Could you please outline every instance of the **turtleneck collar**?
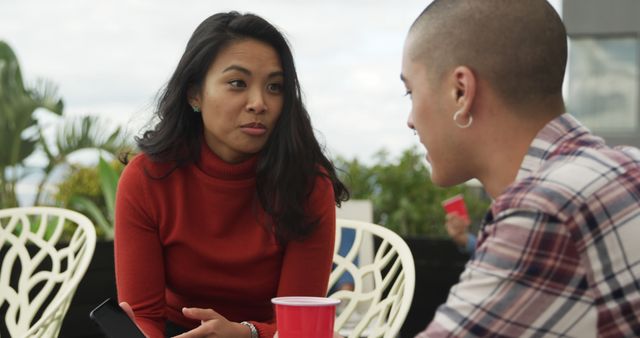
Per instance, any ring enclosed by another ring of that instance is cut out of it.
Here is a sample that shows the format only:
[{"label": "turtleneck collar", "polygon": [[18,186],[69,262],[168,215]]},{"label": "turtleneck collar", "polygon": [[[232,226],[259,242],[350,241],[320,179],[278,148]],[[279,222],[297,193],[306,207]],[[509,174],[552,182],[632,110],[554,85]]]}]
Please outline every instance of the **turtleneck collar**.
[{"label": "turtleneck collar", "polygon": [[255,155],[242,162],[233,164],[226,162],[223,160],[209,148],[204,139],[201,143],[200,155],[200,159],[196,166],[208,176],[220,179],[229,180],[240,180],[254,177],[256,173],[258,154]]}]

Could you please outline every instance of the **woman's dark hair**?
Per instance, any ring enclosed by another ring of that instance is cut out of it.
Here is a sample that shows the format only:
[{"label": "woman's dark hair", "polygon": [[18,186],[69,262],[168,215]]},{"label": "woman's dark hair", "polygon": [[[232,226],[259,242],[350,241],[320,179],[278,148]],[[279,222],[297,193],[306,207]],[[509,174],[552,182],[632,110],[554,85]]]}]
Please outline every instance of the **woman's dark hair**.
[{"label": "woman's dark hair", "polygon": [[300,88],[291,51],[285,38],[276,28],[257,15],[230,12],[212,15],[198,26],[191,37],[174,73],[160,95],[157,110],[158,123],[136,140],[140,150],[155,161],[175,163],[174,168],[199,161],[203,132],[202,115],[194,114],[188,101],[189,91],[199,91],[209,68],[221,50],[233,42],[249,38],[263,42],[273,47],[279,55],[284,75],[284,99],[282,111],[274,129],[259,156],[256,172],[257,196],[264,210],[273,218],[275,235],[280,243],[303,238],[314,230],[319,220],[306,218],[305,207],[317,175],[323,175],[332,182],[336,205],[349,198],[349,193],[337,176],[334,166],[324,154],[314,134],[309,115],[302,102]]}]

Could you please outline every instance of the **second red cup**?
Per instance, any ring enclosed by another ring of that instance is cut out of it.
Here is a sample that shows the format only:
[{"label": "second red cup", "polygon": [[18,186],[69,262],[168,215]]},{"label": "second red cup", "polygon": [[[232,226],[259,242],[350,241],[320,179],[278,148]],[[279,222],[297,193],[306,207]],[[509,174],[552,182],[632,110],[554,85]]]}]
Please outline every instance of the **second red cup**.
[{"label": "second red cup", "polygon": [[336,307],[340,302],[340,300],[321,297],[280,297],[271,299],[275,307],[278,336],[280,338],[332,338],[333,335]]},{"label": "second red cup", "polygon": [[469,218],[466,206],[462,194],[458,194],[442,202],[442,205],[448,215],[450,213],[455,213],[464,218],[468,220]]}]

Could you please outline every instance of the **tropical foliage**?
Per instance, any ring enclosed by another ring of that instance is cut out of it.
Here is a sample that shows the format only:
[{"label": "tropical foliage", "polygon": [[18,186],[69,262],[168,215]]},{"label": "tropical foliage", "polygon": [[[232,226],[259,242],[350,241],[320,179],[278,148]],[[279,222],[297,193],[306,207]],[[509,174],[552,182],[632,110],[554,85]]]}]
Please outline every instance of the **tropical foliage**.
[{"label": "tropical foliage", "polygon": [[55,196],[56,204],[82,212],[90,218],[97,227],[97,234],[99,238],[109,239],[113,239],[114,210],[116,189],[120,174],[123,169],[123,164],[118,161],[108,163],[101,157],[96,167],[75,167],[58,187],[58,192]]},{"label": "tropical foliage", "polygon": [[50,82],[39,80],[35,86],[25,86],[20,67],[16,56],[8,44],[0,40],[0,193],[0,207],[5,207],[17,206],[16,183],[28,173],[23,162],[35,151],[40,135],[37,121],[34,115],[36,109],[43,108],[56,115],[61,115],[63,110],[63,101],[57,95],[55,86]]},{"label": "tropical foliage", "polygon": [[126,135],[120,127],[110,132],[106,132],[105,122],[93,116],[83,116],[83,117],[67,119],[59,130],[58,128],[53,144],[49,145],[44,135],[40,131],[39,145],[47,157],[47,164],[42,170],[43,176],[38,186],[38,191],[35,200],[37,204],[43,203],[42,194],[51,174],[59,167],[68,163],[68,157],[79,150],[90,149],[99,149],[115,156],[126,147]]},{"label": "tropical foliage", "polygon": [[440,188],[434,185],[430,178],[428,170],[423,161],[423,155],[413,147],[404,151],[398,159],[394,161],[390,160],[387,153],[383,151],[378,152],[375,164],[368,166],[355,159],[347,160],[339,157],[336,161],[337,167],[342,169],[341,177],[350,190],[353,198],[358,199],[368,199],[372,201],[374,212],[374,222],[385,226],[402,235],[409,236],[446,236],[444,225],[445,214],[441,205],[442,201],[459,193],[463,194],[471,219],[478,222],[483,216],[487,209],[489,202],[480,188],[472,189],[464,185],[447,188]]},{"label": "tropical foliage", "polygon": [[[126,147],[125,134],[120,127],[108,133],[104,122],[95,117],[90,116],[62,119],[63,103],[57,94],[55,86],[50,82],[41,80],[33,87],[25,86],[18,61],[10,46],[0,40],[0,146],[0,208],[14,207],[18,205],[16,185],[28,175],[37,175],[38,179],[36,196],[34,204],[45,204],[44,193],[53,172],[61,166],[68,165],[69,155],[84,149],[98,149],[114,154]],[[40,124],[35,113],[38,108],[43,108],[63,120],[55,126],[61,126],[55,130],[53,140],[49,140],[45,135],[46,126]],[[46,164],[40,167],[28,167],[25,163],[30,156],[39,151],[46,159]]]}]

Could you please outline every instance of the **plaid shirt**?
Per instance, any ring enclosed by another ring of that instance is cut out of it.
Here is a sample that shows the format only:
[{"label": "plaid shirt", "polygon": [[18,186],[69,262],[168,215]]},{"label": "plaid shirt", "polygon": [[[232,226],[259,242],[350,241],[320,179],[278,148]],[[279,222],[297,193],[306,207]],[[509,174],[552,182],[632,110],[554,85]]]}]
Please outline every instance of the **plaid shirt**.
[{"label": "plaid shirt", "polygon": [[609,148],[571,116],[564,114],[547,124],[537,135],[523,161],[516,180],[493,203],[481,227],[475,256],[467,265],[458,284],[451,289],[447,302],[439,308],[430,326],[416,337],[640,337],[640,150],[633,148]]}]

